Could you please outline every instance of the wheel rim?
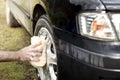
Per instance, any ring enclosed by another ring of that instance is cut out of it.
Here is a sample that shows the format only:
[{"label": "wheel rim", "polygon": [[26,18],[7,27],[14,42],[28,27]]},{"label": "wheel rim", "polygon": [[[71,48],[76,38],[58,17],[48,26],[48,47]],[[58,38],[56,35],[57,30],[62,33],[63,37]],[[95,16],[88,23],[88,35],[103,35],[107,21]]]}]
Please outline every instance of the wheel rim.
[{"label": "wheel rim", "polygon": [[47,58],[47,63],[46,64],[43,68],[39,68],[37,69],[38,73],[37,73],[39,78],[41,79],[39,80],[57,80],[57,68],[56,70],[57,66],[57,61],[56,50],[54,42],[52,37],[50,33],[46,28],[42,27],[39,31],[38,35],[39,37],[44,36],[45,38],[43,39],[48,41],[47,42],[46,47],[47,45],[46,52],[47,57],[46,60]]}]

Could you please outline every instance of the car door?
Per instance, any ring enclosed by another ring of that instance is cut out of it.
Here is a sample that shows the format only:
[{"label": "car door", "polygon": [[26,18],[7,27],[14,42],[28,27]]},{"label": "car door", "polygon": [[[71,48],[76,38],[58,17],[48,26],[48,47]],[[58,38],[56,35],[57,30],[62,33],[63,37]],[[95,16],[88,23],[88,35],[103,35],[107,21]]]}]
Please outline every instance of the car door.
[{"label": "car door", "polygon": [[31,34],[32,34],[32,28],[31,23],[30,10],[30,0],[13,0],[13,2],[16,8],[16,12],[15,9],[13,13],[15,14],[15,15],[19,23],[23,26],[24,26],[27,31]]},{"label": "car door", "polygon": [[30,0],[12,0],[16,3],[26,11],[29,12],[30,10]]}]

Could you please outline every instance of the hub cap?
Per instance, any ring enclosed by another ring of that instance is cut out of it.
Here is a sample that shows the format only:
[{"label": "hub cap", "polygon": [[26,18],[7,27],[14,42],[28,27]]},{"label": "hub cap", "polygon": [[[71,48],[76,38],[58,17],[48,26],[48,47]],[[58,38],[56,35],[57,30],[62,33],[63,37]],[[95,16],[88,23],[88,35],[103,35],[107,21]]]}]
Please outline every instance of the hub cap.
[{"label": "hub cap", "polygon": [[55,46],[54,41],[50,33],[46,28],[42,27],[39,32],[38,35],[40,38],[41,36],[46,37],[43,39],[48,41],[47,42],[46,47],[47,45],[46,52],[47,57],[46,55],[47,62],[45,66],[41,68],[39,68],[37,69],[38,73],[38,77],[42,80],[57,80],[57,61],[56,50]]}]

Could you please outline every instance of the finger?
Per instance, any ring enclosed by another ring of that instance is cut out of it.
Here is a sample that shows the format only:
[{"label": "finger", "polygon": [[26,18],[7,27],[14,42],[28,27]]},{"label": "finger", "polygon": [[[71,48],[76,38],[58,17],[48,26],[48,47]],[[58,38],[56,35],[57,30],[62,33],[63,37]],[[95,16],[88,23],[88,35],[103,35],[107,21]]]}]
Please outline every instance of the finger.
[{"label": "finger", "polygon": [[43,48],[39,49],[40,48],[35,48],[35,49],[31,51],[35,54],[39,53],[40,55],[43,51]]},{"label": "finger", "polygon": [[41,57],[42,53],[36,52],[34,57]]},{"label": "finger", "polygon": [[38,42],[34,44],[31,44],[31,47],[34,48],[41,45],[41,41]]},{"label": "finger", "polygon": [[42,52],[31,52],[33,53],[28,53],[26,56],[26,58],[30,58],[30,60],[32,56],[32,58],[39,57],[42,55]]},{"label": "finger", "polygon": [[29,57],[30,61],[35,61],[36,62],[40,61],[39,57]]},{"label": "finger", "polygon": [[34,60],[33,57],[28,58],[31,60],[29,61],[33,61]]},{"label": "finger", "polygon": [[36,47],[34,50],[34,51],[38,52],[36,51],[41,52],[42,52],[44,48],[45,50],[47,46],[47,44],[41,44],[41,45]]},{"label": "finger", "polygon": [[34,49],[37,51],[42,51],[44,47],[43,45],[39,46],[38,46]]},{"label": "finger", "polygon": [[36,53],[32,52],[31,55],[31,57],[35,57],[36,55]]}]

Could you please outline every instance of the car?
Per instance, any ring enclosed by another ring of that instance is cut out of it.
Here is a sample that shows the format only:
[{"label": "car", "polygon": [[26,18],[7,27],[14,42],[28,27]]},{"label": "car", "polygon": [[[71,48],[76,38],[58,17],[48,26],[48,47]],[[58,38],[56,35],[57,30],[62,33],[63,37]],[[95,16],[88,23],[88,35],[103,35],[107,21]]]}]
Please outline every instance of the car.
[{"label": "car", "polygon": [[6,0],[6,12],[7,24],[10,26],[15,27],[19,25],[23,26],[26,30],[31,36],[39,36],[39,37],[43,36],[44,40],[48,39],[46,51],[46,57],[44,57],[47,61],[43,67],[37,68],[37,73],[39,80],[120,80],[120,0]]}]

